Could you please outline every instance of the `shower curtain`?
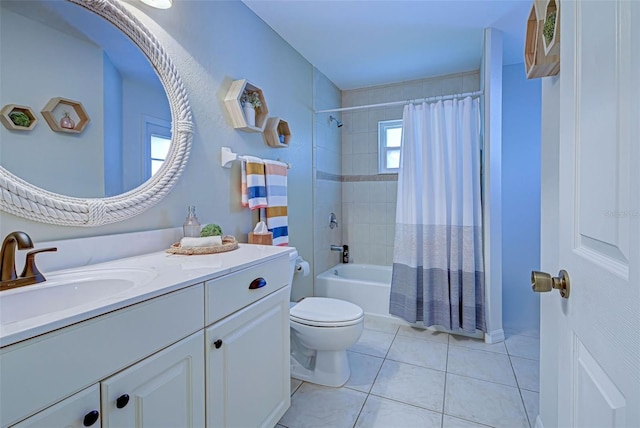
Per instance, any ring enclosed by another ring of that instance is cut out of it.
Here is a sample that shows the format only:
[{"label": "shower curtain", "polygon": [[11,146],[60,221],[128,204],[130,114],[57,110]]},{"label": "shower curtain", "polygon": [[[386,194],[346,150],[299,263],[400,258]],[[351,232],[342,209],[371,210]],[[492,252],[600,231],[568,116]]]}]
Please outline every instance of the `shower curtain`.
[{"label": "shower curtain", "polygon": [[485,331],[484,273],[482,236],[480,136],[479,99],[466,98],[461,100],[440,101],[430,104],[408,105],[404,107],[402,144],[399,175],[390,306],[390,313],[412,323],[422,321],[425,326],[439,325],[451,330],[461,329],[468,332],[479,330]]}]

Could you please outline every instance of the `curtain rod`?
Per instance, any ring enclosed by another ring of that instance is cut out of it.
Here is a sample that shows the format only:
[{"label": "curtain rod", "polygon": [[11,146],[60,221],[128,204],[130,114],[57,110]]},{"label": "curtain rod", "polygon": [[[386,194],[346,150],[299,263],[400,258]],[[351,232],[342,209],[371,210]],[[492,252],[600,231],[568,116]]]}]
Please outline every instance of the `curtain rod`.
[{"label": "curtain rod", "polygon": [[403,105],[411,103],[418,103],[434,101],[454,99],[457,98],[473,97],[483,95],[483,91],[474,91],[476,92],[471,92],[456,94],[445,95],[428,97],[424,98],[390,102],[366,105],[360,106],[348,107],[315,111],[316,114],[320,113],[337,112],[354,110],[372,108],[392,106],[399,105]]}]

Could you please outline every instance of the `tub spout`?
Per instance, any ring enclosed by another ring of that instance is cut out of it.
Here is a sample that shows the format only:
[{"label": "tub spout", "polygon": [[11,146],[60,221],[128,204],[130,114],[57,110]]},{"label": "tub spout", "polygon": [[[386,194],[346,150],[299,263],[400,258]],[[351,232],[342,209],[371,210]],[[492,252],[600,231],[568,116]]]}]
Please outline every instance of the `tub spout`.
[{"label": "tub spout", "polygon": [[332,250],[330,251],[336,251],[342,253],[344,250],[342,246],[336,245],[331,245],[330,249]]}]

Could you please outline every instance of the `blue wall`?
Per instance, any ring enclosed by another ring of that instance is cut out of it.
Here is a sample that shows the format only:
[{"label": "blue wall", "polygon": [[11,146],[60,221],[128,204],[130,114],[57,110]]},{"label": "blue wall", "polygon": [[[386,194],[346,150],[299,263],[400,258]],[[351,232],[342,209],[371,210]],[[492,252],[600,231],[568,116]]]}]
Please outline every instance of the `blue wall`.
[{"label": "blue wall", "polygon": [[503,323],[505,330],[514,332],[539,329],[539,296],[530,289],[530,271],[539,270],[540,262],[540,134],[541,112],[541,79],[526,80],[524,64],[517,64],[503,67],[502,174],[502,237]]}]

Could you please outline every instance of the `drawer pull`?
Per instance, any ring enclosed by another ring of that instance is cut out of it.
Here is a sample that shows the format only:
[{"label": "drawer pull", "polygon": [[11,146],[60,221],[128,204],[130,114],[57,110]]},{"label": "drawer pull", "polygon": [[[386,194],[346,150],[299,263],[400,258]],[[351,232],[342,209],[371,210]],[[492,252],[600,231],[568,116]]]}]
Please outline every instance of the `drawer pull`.
[{"label": "drawer pull", "polygon": [[223,343],[221,339],[219,339],[214,342],[214,346],[217,350],[218,349],[222,346],[222,342]]},{"label": "drawer pull", "polygon": [[254,279],[251,283],[249,287],[249,289],[258,289],[263,287],[267,285],[267,283],[265,279],[261,277]]},{"label": "drawer pull", "polygon": [[83,426],[87,427],[93,425],[99,418],[99,412],[95,410],[92,411],[86,414],[83,420]]},{"label": "drawer pull", "polygon": [[129,395],[128,394],[124,394],[122,395],[116,399],[116,407],[119,409],[124,408],[128,403],[130,399]]}]

